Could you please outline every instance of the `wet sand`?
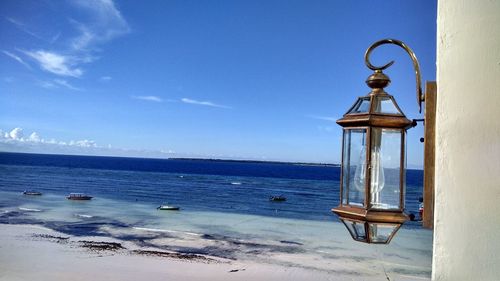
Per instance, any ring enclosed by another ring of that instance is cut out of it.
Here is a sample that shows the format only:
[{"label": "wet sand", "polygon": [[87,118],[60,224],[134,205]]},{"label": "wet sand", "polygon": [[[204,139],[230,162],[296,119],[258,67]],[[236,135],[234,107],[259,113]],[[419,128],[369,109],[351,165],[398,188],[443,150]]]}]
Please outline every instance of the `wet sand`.
[{"label": "wet sand", "polygon": [[[345,262],[350,259],[323,260],[306,255],[279,252],[271,257],[275,262],[266,263],[262,257],[254,260],[250,258],[244,259],[226,258],[195,253],[182,253],[138,244],[137,242],[102,236],[73,236],[35,225],[18,225],[0,224],[0,280],[148,280],[427,280],[427,277],[411,276],[400,273],[387,273],[382,270],[373,269],[369,261]],[[293,266],[298,264],[319,266]]]},{"label": "wet sand", "polygon": [[287,268],[273,265],[259,264],[249,261],[243,262],[200,255],[177,254],[157,249],[140,249],[128,242],[100,237],[73,237],[41,227],[28,225],[8,225],[2,224],[0,228],[0,280],[142,280],[307,280],[327,280],[331,277],[325,273],[308,271],[303,269]]}]

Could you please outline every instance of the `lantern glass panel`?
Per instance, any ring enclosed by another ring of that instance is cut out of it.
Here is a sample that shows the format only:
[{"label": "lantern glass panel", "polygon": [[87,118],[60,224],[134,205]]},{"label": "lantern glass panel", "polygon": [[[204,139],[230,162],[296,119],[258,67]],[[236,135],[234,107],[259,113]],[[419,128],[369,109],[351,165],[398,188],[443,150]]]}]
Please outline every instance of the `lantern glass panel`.
[{"label": "lantern glass panel", "polygon": [[405,130],[378,128],[372,128],[371,135],[371,140],[372,144],[371,151],[370,198],[371,209],[375,209],[388,210],[401,209],[401,193],[404,187],[401,184],[401,174],[404,173],[401,166],[402,146],[402,135]]},{"label": "lantern glass panel", "polygon": [[365,206],[364,202],[365,200],[366,172],[367,165],[366,160],[366,129],[346,129],[344,132],[344,137],[343,150],[344,148],[342,167],[343,170],[342,187],[343,192],[342,197],[342,204],[346,205],[361,206]]},{"label": "lantern glass panel", "polygon": [[342,219],[342,221],[350,233],[353,239],[356,240],[366,240],[366,238],[365,223],[363,222],[353,221],[345,219]]},{"label": "lantern glass panel", "polygon": [[375,99],[374,104],[375,102],[375,108],[374,112],[377,113],[392,114],[403,115],[394,103],[393,98],[392,100],[390,96],[376,96]]},{"label": "lantern glass panel", "polygon": [[355,104],[347,114],[356,113],[366,113],[369,111],[370,105],[370,98],[368,97],[362,97],[357,100]]},{"label": "lantern glass panel", "polygon": [[375,243],[387,243],[398,229],[400,225],[398,224],[375,223],[374,223],[369,223],[369,230],[370,242]]}]

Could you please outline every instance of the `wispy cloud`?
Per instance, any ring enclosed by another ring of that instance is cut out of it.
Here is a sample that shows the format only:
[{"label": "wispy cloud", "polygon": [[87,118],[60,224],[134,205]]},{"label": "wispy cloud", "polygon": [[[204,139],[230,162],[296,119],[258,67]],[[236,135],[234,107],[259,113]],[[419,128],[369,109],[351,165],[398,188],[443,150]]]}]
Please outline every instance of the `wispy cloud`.
[{"label": "wispy cloud", "polygon": [[214,103],[210,101],[200,101],[188,98],[183,98],[182,97],[181,102],[189,104],[204,106],[214,107],[221,108],[230,109],[231,107]]},{"label": "wispy cloud", "polygon": [[157,102],[163,102],[163,99],[159,98],[161,97],[155,96],[132,96],[133,99],[144,100],[144,101]]},{"label": "wispy cloud", "polygon": [[62,32],[58,32],[48,40],[49,36],[41,36],[32,31],[30,27],[25,23],[19,20],[8,17],[4,18],[12,24],[17,28],[23,32],[29,35],[42,41],[49,42],[47,43],[53,44],[58,40]]},{"label": "wispy cloud", "polygon": [[62,87],[68,89],[75,91],[84,91],[82,90],[84,89],[73,86],[72,84],[65,80],[61,79],[54,79],[50,81],[38,81],[37,84],[41,87],[48,89],[53,89]]},{"label": "wispy cloud", "polygon": [[326,132],[329,133],[334,131],[335,129],[334,127],[330,126],[317,126],[317,129],[322,132]]},{"label": "wispy cloud", "polygon": [[60,37],[61,36],[61,32],[58,32],[56,35],[52,36],[50,40],[50,44],[52,44],[56,42]]},{"label": "wispy cloud", "polygon": [[42,50],[33,52],[29,51],[25,51],[24,53],[32,58],[39,63],[41,68],[46,71],[59,75],[63,76],[80,77],[83,73],[83,71],[75,65],[75,59],[71,57],[55,53]]},{"label": "wispy cloud", "polygon": [[71,90],[78,91],[82,91],[83,89],[76,87],[71,84],[65,80],[59,79],[54,79],[53,81],[57,84]]},{"label": "wispy cloud", "polygon": [[[107,42],[117,37],[130,32],[130,28],[119,10],[117,9],[113,0],[76,0],[70,2],[74,8],[78,10],[77,19],[69,19],[70,24],[76,29],[76,35],[68,38],[62,38],[63,41],[69,42],[70,46],[63,51],[55,49],[50,50],[44,49],[26,49],[20,52],[36,62],[42,70],[46,71],[59,76],[78,78],[83,75],[83,64],[90,63],[99,58],[95,54],[99,52],[98,46]],[[25,32],[51,44],[58,40],[61,36],[60,32],[52,36],[43,36],[49,39],[41,38],[27,28],[26,24],[18,20],[11,18],[6,18],[6,20]],[[29,67],[23,59],[10,52],[4,51],[4,54]]]},{"label": "wispy cloud", "polygon": [[46,89],[50,89],[57,88],[57,87],[53,82],[49,81],[38,81],[37,84],[41,87]]},{"label": "wispy cloud", "polygon": [[336,122],[338,118],[334,117],[322,116],[309,115],[305,117],[316,119],[325,121]]},{"label": "wispy cloud", "polygon": [[82,10],[87,12],[91,16],[91,21],[84,23],[72,20],[72,22],[80,32],[80,35],[72,40],[72,47],[76,50],[84,50],[90,47],[94,44],[102,43],[110,40],[130,32],[130,28],[120,12],[116,7],[114,2],[111,0],[79,0],[73,2],[75,6]]},{"label": "wispy cloud", "polygon": [[38,39],[43,39],[42,37],[36,34],[29,29],[26,24],[16,19],[11,18],[9,17],[4,18],[15,26],[20,30]]},{"label": "wispy cloud", "polygon": [[113,79],[111,78],[113,77],[107,76],[103,76],[98,79],[103,82],[107,82]]},{"label": "wispy cloud", "polygon": [[21,64],[27,68],[31,70],[31,68],[23,59],[16,55],[12,53],[5,50],[1,51],[7,56],[13,59]]},{"label": "wispy cloud", "polygon": [[73,49],[77,50],[81,50],[87,48],[94,39],[95,37],[94,33],[93,33],[84,25],[75,21],[72,22],[76,25],[80,32],[80,35],[74,39],[73,39],[71,44]]}]

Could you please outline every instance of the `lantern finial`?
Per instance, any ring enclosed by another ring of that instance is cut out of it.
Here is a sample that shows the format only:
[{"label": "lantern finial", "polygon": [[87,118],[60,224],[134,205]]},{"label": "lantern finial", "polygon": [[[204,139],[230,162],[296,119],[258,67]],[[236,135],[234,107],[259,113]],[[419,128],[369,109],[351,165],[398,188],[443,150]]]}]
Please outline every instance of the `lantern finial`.
[{"label": "lantern finial", "polygon": [[375,72],[368,77],[366,81],[366,83],[370,88],[375,89],[382,89],[386,87],[390,84],[391,81],[389,77],[382,72],[382,70],[375,70]]}]

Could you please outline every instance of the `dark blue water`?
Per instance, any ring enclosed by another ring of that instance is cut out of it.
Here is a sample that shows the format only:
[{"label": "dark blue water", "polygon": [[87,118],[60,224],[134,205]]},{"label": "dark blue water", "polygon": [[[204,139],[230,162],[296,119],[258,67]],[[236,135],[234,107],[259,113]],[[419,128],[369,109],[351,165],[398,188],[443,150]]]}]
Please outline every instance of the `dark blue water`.
[{"label": "dark blue water", "polygon": [[[62,196],[71,192],[86,192],[98,198],[104,198],[157,205],[167,201],[171,204],[180,205],[184,210],[222,212],[317,220],[336,220],[330,209],[339,204],[339,183],[340,167],[320,165],[302,165],[283,163],[240,162],[228,161],[153,159],[110,157],[0,153],[0,191],[20,192],[27,189],[34,189],[43,192]],[[407,170],[406,212],[416,213],[418,209],[418,200],[422,192],[422,170]],[[269,202],[269,195],[282,195],[288,197],[286,202]]]},{"label": "dark blue water", "polygon": [[300,165],[284,163],[262,162],[215,161],[207,160],[183,160],[132,158],[118,157],[84,156],[62,155],[29,154],[21,153],[4,153],[0,152],[0,164],[13,165],[43,166],[113,170],[156,172],[179,173],[233,176],[268,177],[294,179],[327,180],[339,180],[339,170],[326,165]]}]

